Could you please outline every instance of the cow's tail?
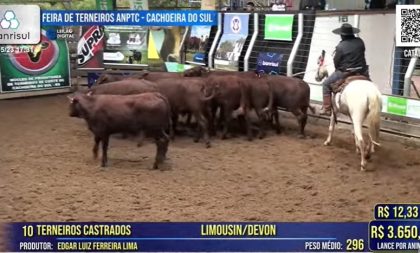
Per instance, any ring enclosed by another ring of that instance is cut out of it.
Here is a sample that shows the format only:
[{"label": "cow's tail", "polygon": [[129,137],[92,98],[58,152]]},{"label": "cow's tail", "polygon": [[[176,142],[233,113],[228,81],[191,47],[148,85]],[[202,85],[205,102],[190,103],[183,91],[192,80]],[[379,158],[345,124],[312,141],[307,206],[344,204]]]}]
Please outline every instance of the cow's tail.
[{"label": "cow's tail", "polygon": [[[168,109],[167,112],[168,124],[164,127],[168,128],[168,134],[164,131],[162,131],[165,137],[167,138],[172,137],[174,136],[173,127],[172,114],[172,110],[171,106],[167,97],[160,93],[157,93],[157,96],[162,99],[165,103]],[[169,133],[169,137],[168,135]]]},{"label": "cow's tail", "polygon": [[273,109],[273,103],[274,97],[273,99],[274,94],[273,85],[271,82],[268,82],[269,90],[269,101],[267,107],[263,109],[263,112],[268,112],[272,107]]},{"label": "cow's tail", "polygon": [[202,93],[205,93],[203,92],[205,88],[204,85],[201,90],[202,91],[201,93],[200,100],[204,102],[207,102],[211,100],[215,97],[216,93],[215,89],[212,89],[212,94],[208,95],[210,96],[206,96]]}]

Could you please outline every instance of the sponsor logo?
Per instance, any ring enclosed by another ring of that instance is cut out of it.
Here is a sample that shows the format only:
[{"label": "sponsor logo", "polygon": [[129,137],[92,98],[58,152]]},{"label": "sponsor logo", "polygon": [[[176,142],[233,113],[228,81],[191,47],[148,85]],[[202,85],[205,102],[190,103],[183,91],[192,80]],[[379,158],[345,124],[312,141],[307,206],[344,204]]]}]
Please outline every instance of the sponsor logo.
[{"label": "sponsor logo", "polygon": [[238,16],[234,16],[231,20],[231,29],[233,33],[239,33],[241,29],[241,21],[239,17]]},{"label": "sponsor logo", "polygon": [[46,72],[52,68],[56,63],[58,59],[59,53],[59,48],[56,42],[52,41],[47,38],[45,32],[41,36],[41,42],[35,45],[31,45],[29,52],[19,52],[8,54],[12,64],[19,70],[24,73],[32,75],[38,75]]},{"label": "sponsor logo", "polygon": [[17,29],[19,26],[19,22],[15,14],[12,10],[8,10],[4,13],[4,17],[1,19],[0,23],[0,27],[3,29]]},{"label": "sponsor logo", "polygon": [[102,45],[102,41],[104,37],[104,31],[98,26],[92,26],[83,36],[79,41],[78,44],[78,55],[77,64],[82,65],[89,61],[92,57],[94,57],[96,53],[102,50],[103,50]]},{"label": "sponsor logo", "polygon": [[40,10],[39,6],[33,5],[0,5],[0,44],[11,44],[15,45],[30,44],[35,44],[39,43],[40,39]]},{"label": "sponsor logo", "polygon": [[268,29],[269,32],[276,32],[285,31],[283,32],[291,31],[292,26],[283,26],[275,24],[269,24]]},{"label": "sponsor logo", "polygon": [[279,62],[277,61],[278,62],[273,62],[261,60],[259,62],[258,60],[258,65],[262,66],[266,66],[277,67],[279,66]]}]

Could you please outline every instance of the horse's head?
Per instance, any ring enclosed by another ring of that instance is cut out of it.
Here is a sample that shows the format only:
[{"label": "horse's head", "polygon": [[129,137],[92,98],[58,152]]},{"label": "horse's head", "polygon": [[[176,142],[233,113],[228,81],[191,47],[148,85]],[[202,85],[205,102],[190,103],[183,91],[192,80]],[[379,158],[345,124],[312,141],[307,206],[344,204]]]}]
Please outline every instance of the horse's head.
[{"label": "horse's head", "polygon": [[317,82],[321,82],[324,78],[328,77],[328,71],[326,67],[324,66],[319,66],[316,73],[315,79]]}]

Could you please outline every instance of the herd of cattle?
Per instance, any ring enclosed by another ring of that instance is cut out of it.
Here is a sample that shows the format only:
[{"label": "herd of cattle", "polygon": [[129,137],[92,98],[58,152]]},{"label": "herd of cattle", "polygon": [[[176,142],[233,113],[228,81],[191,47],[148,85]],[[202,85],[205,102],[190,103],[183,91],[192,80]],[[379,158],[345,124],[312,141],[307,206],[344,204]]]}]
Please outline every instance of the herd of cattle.
[{"label": "herd of cattle", "polygon": [[[107,166],[107,152],[110,135],[120,133],[129,136],[149,136],[155,139],[157,150],[154,166],[155,170],[165,160],[170,139],[177,133],[177,124],[179,116],[188,115],[188,123],[193,116],[197,127],[194,137],[195,142],[203,139],[206,147],[210,147],[210,136],[217,135],[217,130],[221,129],[221,139],[227,138],[235,118],[241,119],[240,126],[244,128],[250,141],[254,138],[254,130],[257,130],[257,137],[263,138],[268,125],[273,126],[279,134],[280,130],[278,108],[286,109],[295,115],[299,124],[299,135],[304,136],[308,109],[315,110],[310,105],[310,86],[302,80],[297,78],[282,76],[265,75],[254,72],[211,71],[203,67],[195,67],[182,73],[154,72],[143,72],[128,77],[124,76],[105,74],[101,75],[94,85],[86,91],[78,91],[70,97],[70,116],[82,118],[87,122],[89,128],[94,135],[93,155],[97,158],[99,145],[102,141],[102,159],[101,166]],[[250,113],[253,109],[258,117],[255,123],[250,120]]]}]

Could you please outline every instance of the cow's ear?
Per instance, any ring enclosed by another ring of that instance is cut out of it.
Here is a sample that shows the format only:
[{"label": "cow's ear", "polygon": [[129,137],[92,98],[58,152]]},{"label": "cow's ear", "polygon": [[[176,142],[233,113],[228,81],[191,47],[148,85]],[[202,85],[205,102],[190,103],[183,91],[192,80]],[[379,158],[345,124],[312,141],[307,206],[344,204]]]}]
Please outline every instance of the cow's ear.
[{"label": "cow's ear", "polygon": [[73,96],[69,96],[71,95],[67,96],[67,97],[69,100],[69,102],[73,104],[74,103],[78,102],[77,98]]}]

